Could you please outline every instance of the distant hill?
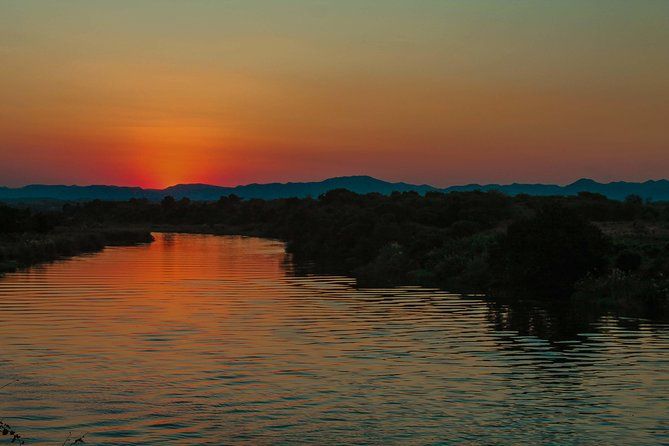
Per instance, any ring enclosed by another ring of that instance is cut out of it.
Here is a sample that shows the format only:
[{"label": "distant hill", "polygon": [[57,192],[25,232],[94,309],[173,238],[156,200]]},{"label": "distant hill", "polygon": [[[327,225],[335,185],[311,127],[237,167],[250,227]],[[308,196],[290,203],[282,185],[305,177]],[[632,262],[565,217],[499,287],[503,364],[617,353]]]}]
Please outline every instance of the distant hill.
[{"label": "distant hill", "polygon": [[73,200],[90,200],[94,199],[113,200],[127,200],[131,198],[150,197],[154,193],[159,193],[160,191],[148,189],[143,189],[139,187],[124,187],[118,186],[96,185],[89,186],[41,185],[36,184],[18,188],[12,188],[0,187],[0,199],[50,199]]},{"label": "distant hill", "polygon": [[257,198],[268,199],[294,197],[316,197],[330,190],[344,188],[362,194],[373,192],[388,194],[394,191],[415,191],[421,193],[439,189],[425,185],[415,185],[404,183],[392,183],[366,176],[333,177],[319,182],[303,182],[252,184],[233,187],[226,187],[203,184],[180,184],[160,190],[135,187],[127,187],[96,185],[92,186],[32,185],[19,188],[0,187],[0,200],[23,200],[52,199],[76,201],[97,199],[106,200],[127,200],[131,198],[145,198],[151,200],[159,200],[168,195],[178,199],[185,197],[195,200],[217,200],[220,196],[234,194],[244,198]]},{"label": "distant hill", "polygon": [[178,198],[186,196],[196,200],[210,200],[217,199],[222,195],[234,194],[244,198],[256,198],[269,199],[293,197],[305,197],[309,196],[316,197],[330,190],[342,188],[361,194],[376,192],[384,194],[388,194],[394,191],[415,191],[421,193],[438,189],[425,185],[415,185],[404,183],[393,183],[380,180],[367,176],[350,176],[332,178],[317,182],[296,182],[282,183],[252,184],[233,187],[223,187],[200,184],[190,184],[178,185],[167,188],[163,192]]},{"label": "distant hill", "polygon": [[9,201],[60,200],[74,201],[100,199],[105,200],[127,200],[131,198],[145,198],[151,200],[159,200],[168,195],[179,199],[185,197],[195,200],[215,200],[224,195],[235,194],[243,198],[255,198],[268,199],[294,197],[316,197],[330,190],[344,188],[362,194],[373,192],[384,194],[388,194],[394,191],[415,191],[422,194],[431,191],[452,192],[450,191],[496,190],[509,195],[525,194],[534,195],[574,195],[584,191],[602,194],[610,198],[620,200],[632,194],[657,201],[669,201],[669,180],[647,181],[642,183],[624,182],[601,183],[588,179],[582,179],[565,186],[546,184],[521,184],[515,183],[506,185],[492,184],[483,185],[475,184],[455,186],[441,189],[426,185],[416,185],[400,182],[396,183],[384,181],[368,176],[348,176],[332,178],[317,182],[303,182],[252,184],[230,187],[225,187],[203,184],[181,184],[162,189],[145,189],[137,187],[129,187],[98,185],[87,186],[43,185],[33,185],[17,188],[0,187],[0,200]]},{"label": "distant hill", "polygon": [[655,181],[651,180],[640,183],[623,181],[607,183],[600,183],[590,179],[581,179],[573,183],[564,186],[545,184],[523,184],[515,183],[507,185],[492,184],[484,185],[474,184],[449,187],[441,190],[446,192],[480,190],[486,191],[495,190],[511,195],[526,194],[530,195],[543,196],[557,195],[561,196],[576,195],[580,192],[589,192],[601,194],[611,199],[621,200],[630,195],[638,195],[645,199],[650,199],[656,201],[669,201],[669,181],[665,180]]}]

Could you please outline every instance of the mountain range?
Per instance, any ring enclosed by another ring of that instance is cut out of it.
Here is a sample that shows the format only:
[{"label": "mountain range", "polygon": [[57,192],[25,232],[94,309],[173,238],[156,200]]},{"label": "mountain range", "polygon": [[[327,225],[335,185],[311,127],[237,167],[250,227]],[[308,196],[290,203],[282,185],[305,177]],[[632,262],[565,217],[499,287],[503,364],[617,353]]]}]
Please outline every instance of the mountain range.
[{"label": "mountain range", "polygon": [[81,186],[73,185],[32,185],[16,188],[0,187],[0,200],[10,201],[33,200],[63,200],[74,201],[100,199],[105,200],[127,200],[133,198],[145,198],[151,200],[159,200],[169,195],[177,199],[187,197],[193,200],[216,200],[221,196],[233,194],[246,199],[254,198],[267,199],[310,196],[316,197],[330,190],[342,188],[363,194],[372,192],[388,194],[394,191],[413,191],[423,194],[430,191],[444,192],[480,190],[485,191],[495,190],[510,195],[524,194],[545,196],[550,195],[575,195],[583,191],[601,194],[609,198],[620,200],[632,194],[638,195],[645,199],[657,201],[669,201],[669,180],[637,182],[622,182],[600,183],[590,179],[581,179],[565,186],[550,184],[526,184],[516,183],[504,185],[496,184],[471,184],[439,188],[428,185],[417,185],[400,182],[388,182],[368,176],[344,176],[316,182],[301,182],[254,184],[227,187],[204,184],[181,184],[162,189],[148,189],[137,187],[129,187],[102,185]]}]

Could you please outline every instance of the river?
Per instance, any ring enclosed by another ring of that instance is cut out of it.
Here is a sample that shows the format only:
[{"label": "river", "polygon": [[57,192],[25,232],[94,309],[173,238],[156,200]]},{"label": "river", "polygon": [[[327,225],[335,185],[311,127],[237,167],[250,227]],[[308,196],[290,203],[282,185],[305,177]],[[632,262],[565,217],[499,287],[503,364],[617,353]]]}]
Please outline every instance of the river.
[{"label": "river", "polygon": [[411,287],[384,289],[357,289],[352,278],[306,274],[294,267],[280,242],[258,238],[156,233],[156,241],[149,245],[107,248],[102,252],[30,268],[0,278],[0,386],[0,417],[24,436],[29,444],[62,444],[71,430],[73,437],[87,432],[86,444],[110,445],[335,444],[409,445],[456,444],[668,444],[669,440],[669,324],[603,313],[578,324],[545,315],[542,309],[514,310],[481,297],[465,298],[436,290]]}]

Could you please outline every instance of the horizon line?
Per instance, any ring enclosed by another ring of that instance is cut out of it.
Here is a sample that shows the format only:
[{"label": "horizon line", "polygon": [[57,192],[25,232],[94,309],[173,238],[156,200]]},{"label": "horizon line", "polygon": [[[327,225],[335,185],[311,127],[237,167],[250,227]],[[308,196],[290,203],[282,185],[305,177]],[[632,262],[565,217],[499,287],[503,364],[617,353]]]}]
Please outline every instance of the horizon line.
[{"label": "horizon line", "polygon": [[632,180],[614,180],[606,182],[600,181],[592,178],[584,177],[578,178],[570,182],[562,183],[523,182],[515,181],[507,183],[493,182],[477,182],[459,183],[441,187],[426,183],[415,183],[404,181],[391,181],[364,174],[357,175],[345,175],[329,177],[320,180],[304,181],[275,181],[246,183],[228,186],[210,183],[197,182],[189,183],[178,183],[163,187],[148,187],[136,185],[101,184],[81,184],[49,183],[29,183],[19,186],[12,186],[0,185],[0,188],[9,189],[20,189],[33,186],[62,187],[110,187],[162,191],[172,188],[182,186],[206,186],[232,189],[242,187],[258,185],[279,185],[298,184],[321,183],[329,180],[353,178],[367,178],[391,184],[404,184],[419,187],[431,187],[435,189],[447,189],[452,187],[475,186],[502,186],[525,185],[540,185],[566,187],[577,183],[581,181],[589,181],[603,185],[608,185],[618,183],[635,183],[640,184],[665,181],[669,181],[669,178],[648,179],[636,181]]}]

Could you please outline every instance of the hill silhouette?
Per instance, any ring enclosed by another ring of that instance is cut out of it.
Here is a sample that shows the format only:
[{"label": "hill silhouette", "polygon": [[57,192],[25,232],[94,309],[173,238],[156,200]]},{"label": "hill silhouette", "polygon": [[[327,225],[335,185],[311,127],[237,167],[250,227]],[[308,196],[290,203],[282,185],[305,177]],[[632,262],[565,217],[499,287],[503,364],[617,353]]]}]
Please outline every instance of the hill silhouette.
[{"label": "hill silhouette", "polygon": [[431,191],[447,192],[480,190],[485,191],[495,190],[510,195],[527,194],[537,196],[565,196],[576,195],[581,192],[599,193],[611,199],[621,200],[630,195],[637,195],[643,199],[659,201],[669,201],[669,180],[638,182],[622,182],[600,183],[591,179],[581,179],[567,185],[514,183],[505,185],[497,184],[471,184],[439,188],[428,185],[418,185],[401,182],[390,182],[367,176],[346,176],[332,178],[317,182],[259,183],[228,187],[205,184],[180,184],[161,189],[156,189],[103,185],[79,186],[75,185],[32,185],[16,188],[0,187],[0,199],[5,201],[46,199],[75,201],[100,199],[101,200],[123,201],[133,198],[144,198],[155,202],[169,195],[177,199],[187,197],[193,200],[216,200],[222,196],[234,194],[242,198],[256,198],[263,199],[316,197],[331,190],[346,189],[359,194],[378,193],[386,195],[395,192],[414,191],[421,194]]}]

